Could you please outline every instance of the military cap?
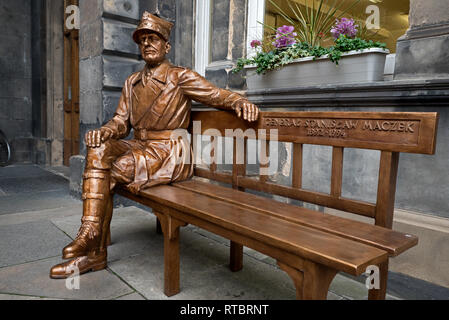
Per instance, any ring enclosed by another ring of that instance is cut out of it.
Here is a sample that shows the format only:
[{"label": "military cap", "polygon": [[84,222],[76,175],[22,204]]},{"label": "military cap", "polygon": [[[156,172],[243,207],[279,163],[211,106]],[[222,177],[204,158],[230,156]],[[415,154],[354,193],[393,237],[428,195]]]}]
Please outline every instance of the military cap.
[{"label": "military cap", "polygon": [[141,32],[145,31],[153,31],[157,33],[163,37],[165,41],[169,40],[171,28],[173,27],[173,23],[170,22],[156,16],[146,11],[145,11],[139,24],[133,34],[133,39],[136,43],[140,43],[138,37]]}]

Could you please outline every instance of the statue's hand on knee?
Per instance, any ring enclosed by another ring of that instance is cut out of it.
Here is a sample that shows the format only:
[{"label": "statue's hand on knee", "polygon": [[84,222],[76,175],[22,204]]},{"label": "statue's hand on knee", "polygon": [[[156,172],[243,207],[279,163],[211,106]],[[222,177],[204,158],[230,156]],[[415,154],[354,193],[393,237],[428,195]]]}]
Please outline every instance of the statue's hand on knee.
[{"label": "statue's hand on knee", "polygon": [[100,147],[101,144],[111,138],[113,133],[111,129],[104,127],[101,128],[88,131],[85,135],[85,142],[87,147],[91,147],[93,148]]}]

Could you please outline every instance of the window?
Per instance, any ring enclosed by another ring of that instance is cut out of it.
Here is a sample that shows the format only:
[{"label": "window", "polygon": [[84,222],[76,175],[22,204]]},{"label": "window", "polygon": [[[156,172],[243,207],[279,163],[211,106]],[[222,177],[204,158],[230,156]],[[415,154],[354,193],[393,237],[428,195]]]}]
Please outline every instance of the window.
[{"label": "window", "polygon": [[255,51],[252,49],[250,44],[253,39],[261,39],[264,31],[263,25],[259,22],[264,22],[265,8],[265,0],[248,0],[248,10],[247,39],[247,55],[251,56],[255,54]]},{"label": "window", "polygon": [[[410,0],[361,0],[356,6],[343,15],[343,17],[352,18],[367,28],[365,39],[385,42],[390,52],[394,53],[396,50],[396,42],[399,37],[405,34],[409,26],[408,17]],[[289,23],[281,16],[276,8],[267,0],[265,0],[265,13],[264,20],[265,24],[278,27]],[[297,4],[303,10],[306,8],[312,8],[312,2],[315,1],[315,8],[318,7],[319,0],[275,0],[275,3],[287,13],[291,19],[295,17],[287,2],[290,1]],[[341,9],[350,7],[354,0],[338,0],[338,3],[343,3]],[[324,46],[330,46],[332,43],[332,38],[320,44]],[[332,4],[335,0],[330,0],[323,2],[326,4]],[[271,32],[266,29],[265,32]],[[251,37],[251,33],[247,34]]]}]

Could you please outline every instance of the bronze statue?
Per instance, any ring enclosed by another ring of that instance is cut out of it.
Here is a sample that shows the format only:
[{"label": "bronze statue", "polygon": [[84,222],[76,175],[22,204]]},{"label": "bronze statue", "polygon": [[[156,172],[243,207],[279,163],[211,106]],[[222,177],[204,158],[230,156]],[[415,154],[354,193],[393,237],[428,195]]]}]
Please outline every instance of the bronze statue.
[{"label": "bronze statue", "polygon": [[[109,229],[113,207],[112,196],[115,185],[124,184],[132,193],[157,185],[188,179],[193,175],[193,161],[186,162],[187,154],[191,150],[184,138],[177,140],[170,137],[174,129],[187,129],[190,121],[191,99],[196,100],[202,104],[236,112],[237,116],[249,121],[257,120],[259,112],[258,108],[241,95],[216,87],[197,73],[187,68],[171,65],[165,58],[171,47],[169,40],[170,32],[173,24],[145,11],[139,25],[133,34],[133,39],[139,46],[141,54],[146,63],[144,69],[131,75],[126,80],[118,106],[113,118],[99,129],[89,131],[85,137],[87,149],[86,164],[83,176],[83,209],[82,224],[75,239],[63,249],[63,259],[73,259],[52,267],[50,273],[50,278],[66,278],[70,276],[75,267],[82,273],[104,269],[107,265],[107,247],[109,240]],[[134,128],[134,140],[120,140],[128,136],[131,128]]]}]

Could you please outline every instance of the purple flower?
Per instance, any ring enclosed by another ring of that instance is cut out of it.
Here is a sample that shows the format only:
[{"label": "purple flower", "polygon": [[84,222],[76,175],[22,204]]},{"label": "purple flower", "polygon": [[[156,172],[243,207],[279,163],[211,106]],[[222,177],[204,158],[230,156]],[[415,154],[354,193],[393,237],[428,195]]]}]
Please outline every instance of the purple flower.
[{"label": "purple flower", "polygon": [[297,36],[297,33],[292,31],[294,31],[294,27],[293,26],[289,26],[283,25],[283,26],[278,28],[276,33],[275,40],[272,44],[277,48],[280,48],[292,45],[296,43],[295,37]]},{"label": "purple flower", "polygon": [[252,40],[250,44],[251,47],[254,48],[258,47],[262,45],[261,41],[257,40]]},{"label": "purple flower", "polygon": [[354,24],[354,20],[353,19],[341,18],[340,20],[336,19],[336,23],[335,24],[330,31],[334,39],[338,39],[341,35],[344,35],[350,38],[352,38],[356,36],[358,30],[356,29],[360,26]]}]

